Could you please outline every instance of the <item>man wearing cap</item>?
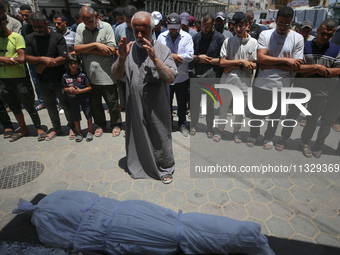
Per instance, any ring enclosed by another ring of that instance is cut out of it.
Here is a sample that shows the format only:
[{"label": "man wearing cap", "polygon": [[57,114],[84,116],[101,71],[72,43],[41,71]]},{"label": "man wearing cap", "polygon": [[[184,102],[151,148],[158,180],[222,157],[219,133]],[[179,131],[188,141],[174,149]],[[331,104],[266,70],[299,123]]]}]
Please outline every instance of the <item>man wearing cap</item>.
[{"label": "man wearing cap", "polygon": [[233,36],[233,34],[224,28],[226,23],[226,14],[222,12],[217,12],[215,18],[215,28],[218,32],[222,33],[225,38],[226,39]]},{"label": "man wearing cap", "polygon": [[[278,88],[276,110],[269,115],[269,119],[274,120],[268,122],[264,136],[263,149],[270,150],[273,146],[273,138],[275,134],[281,114],[281,94],[280,89],[284,87],[290,87],[295,74],[293,71],[299,69],[302,62],[304,45],[303,36],[294,31],[290,30],[290,27],[294,13],[292,7],[281,7],[278,12],[276,21],[277,27],[276,29],[262,31],[259,37],[258,42],[259,46],[257,51],[258,57],[258,63],[260,63],[260,68],[257,77],[254,82],[252,93],[253,93],[253,105],[256,110],[267,110],[271,108],[273,95],[272,88]],[[253,147],[259,135],[263,116],[253,113],[251,122],[250,133],[247,142],[247,147]]]},{"label": "man wearing cap", "polygon": [[136,42],[127,44],[127,40],[124,36],[118,46],[119,56],[112,68],[112,74],[115,79],[120,79],[126,72],[127,82],[126,121],[126,144],[127,164],[128,170],[132,178],[150,178],[161,179],[164,184],[172,183],[172,175],[175,169],[174,158],[172,148],[171,112],[169,105],[169,89],[168,84],[172,84],[175,80],[177,69],[169,48],[162,44],[152,38],[154,20],[150,13],[140,11],[136,13],[131,20]]},{"label": "man wearing cap", "polygon": [[[193,40],[194,44],[194,58],[195,66],[194,64],[195,77],[208,78],[217,78],[221,77],[222,69],[219,65],[220,50],[225,39],[223,35],[215,30],[214,27],[215,16],[210,13],[206,13],[201,17],[202,30],[194,36]],[[196,127],[198,123],[201,96],[200,95],[202,90],[195,88],[190,90],[191,96],[190,104],[191,114],[191,124],[190,135],[196,135]],[[207,126],[207,130],[206,134],[209,139],[213,139],[213,126],[214,112],[213,101],[208,97],[207,104],[207,113],[206,118]]]},{"label": "man wearing cap", "polygon": [[168,29],[162,26],[162,20],[163,20],[161,12],[155,11],[150,14],[154,17],[155,23],[154,33],[153,35],[155,39],[158,39],[159,35],[164,32],[168,30]]},{"label": "man wearing cap", "polygon": [[[235,86],[239,88],[243,91],[247,91],[247,87],[251,87],[252,74],[252,70],[256,69],[257,51],[258,44],[256,39],[252,38],[246,31],[248,24],[245,14],[240,12],[234,14],[232,21],[236,35],[225,40],[221,49],[220,60],[220,66],[226,68],[221,78],[221,84],[226,84]],[[223,103],[220,107],[219,119],[227,120],[227,112],[232,99],[232,95],[230,91],[225,89],[220,89],[219,94]],[[242,138],[238,131],[241,129],[241,124],[234,124],[234,143],[242,143]],[[213,138],[214,142],[219,142],[222,137],[222,133],[225,127],[225,124],[219,124],[217,130]],[[243,119],[243,115],[235,115],[235,123],[241,123]]]},{"label": "man wearing cap", "polygon": [[192,28],[189,26],[190,21],[191,17],[190,19],[190,14],[186,12],[184,12],[180,14],[181,22],[181,26],[182,30],[183,30],[188,33],[193,37],[197,34],[197,31],[196,31]]},{"label": "man wearing cap", "polygon": [[305,21],[302,21],[299,27],[298,32],[299,33],[304,37],[304,41],[311,41],[316,37],[310,34],[313,28],[313,26],[312,22],[308,20],[303,20]]},{"label": "man wearing cap", "polygon": [[254,19],[254,12],[251,10],[250,10],[245,13],[245,14],[247,18],[249,25],[250,29],[250,33],[251,37],[256,38],[254,39],[258,40],[259,36],[262,31],[261,27],[253,21]]},{"label": "man wearing cap", "polygon": [[158,37],[158,41],[164,45],[168,46],[176,63],[178,71],[175,81],[170,87],[170,99],[171,113],[172,111],[172,105],[174,93],[176,93],[176,96],[178,108],[178,126],[183,136],[187,137],[189,134],[189,132],[185,125],[186,119],[186,114],[187,108],[186,106],[188,90],[190,83],[188,69],[188,64],[192,61],[193,57],[193,42],[191,36],[186,32],[181,29],[181,22],[180,15],[176,13],[171,13],[168,17],[167,23],[169,31],[164,32]]}]

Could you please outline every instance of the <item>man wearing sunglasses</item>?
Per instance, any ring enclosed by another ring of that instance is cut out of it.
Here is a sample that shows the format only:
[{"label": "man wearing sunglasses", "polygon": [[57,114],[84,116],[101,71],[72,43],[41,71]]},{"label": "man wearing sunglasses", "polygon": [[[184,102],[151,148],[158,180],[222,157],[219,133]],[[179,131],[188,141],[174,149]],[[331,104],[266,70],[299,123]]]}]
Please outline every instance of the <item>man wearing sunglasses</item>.
[{"label": "man wearing sunglasses", "polygon": [[[277,26],[276,29],[261,31],[258,42],[259,46],[257,51],[258,59],[258,63],[260,63],[260,68],[257,77],[254,82],[253,91],[253,96],[254,108],[258,110],[267,110],[272,107],[273,89],[277,87],[278,91],[276,106],[276,110],[269,115],[269,119],[274,121],[269,121],[264,136],[263,148],[267,150],[272,149],[273,145],[273,139],[279,122],[274,120],[280,120],[281,110],[281,88],[291,86],[292,80],[295,76],[294,70],[298,70],[302,63],[304,44],[304,39],[301,35],[290,29],[294,12],[291,7],[283,7],[278,10],[276,22]],[[250,129],[250,136],[247,141],[247,147],[253,147],[259,135],[261,123],[260,119],[266,117],[252,114],[252,125]]]}]

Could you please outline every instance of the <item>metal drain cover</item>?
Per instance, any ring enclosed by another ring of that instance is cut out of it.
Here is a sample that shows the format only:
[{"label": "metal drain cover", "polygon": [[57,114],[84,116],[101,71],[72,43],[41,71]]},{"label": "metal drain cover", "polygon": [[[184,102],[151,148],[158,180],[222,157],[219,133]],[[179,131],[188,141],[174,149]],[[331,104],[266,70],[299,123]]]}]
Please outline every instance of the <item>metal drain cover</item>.
[{"label": "metal drain cover", "polygon": [[9,189],[18,187],[26,184],[32,181],[38,177],[43,171],[45,166],[41,163],[36,161],[25,161],[3,168],[0,172],[0,189]]}]

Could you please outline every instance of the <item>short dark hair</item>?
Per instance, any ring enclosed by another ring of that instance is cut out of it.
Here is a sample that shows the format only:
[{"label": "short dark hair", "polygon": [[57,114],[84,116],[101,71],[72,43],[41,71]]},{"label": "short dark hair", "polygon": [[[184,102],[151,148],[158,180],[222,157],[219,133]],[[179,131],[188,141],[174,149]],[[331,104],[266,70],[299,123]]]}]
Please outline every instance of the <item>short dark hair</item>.
[{"label": "short dark hair", "polygon": [[26,4],[20,6],[20,10],[28,10],[32,12],[32,8],[30,6]]},{"label": "short dark hair", "polygon": [[60,19],[64,22],[68,22],[67,21],[66,17],[60,14],[55,14],[53,17],[53,19],[62,18]]},{"label": "short dark hair", "polygon": [[327,29],[328,30],[332,29],[338,25],[336,20],[332,19],[327,19],[323,21],[322,22],[319,26],[320,28],[323,25],[325,25]]},{"label": "short dark hair", "polygon": [[294,15],[294,11],[291,7],[283,6],[285,7],[281,7],[278,11],[277,15],[277,19],[279,16],[284,17],[292,17],[292,19]]},{"label": "short dark hair", "polygon": [[81,16],[80,16],[78,12],[77,14],[75,14],[74,18],[77,20],[79,20]]},{"label": "short dark hair", "polygon": [[248,12],[247,10],[245,14],[247,18],[251,16],[254,16],[254,12],[252,10],[248,10]]},{"label": "short dark hair", "polygon": [[80,61],[79,57],[75,54],[67,54],[65,60],[65,65],[68,71],[69,71],[68,65],[71,63],[75,62],[79,63],[77,64],[80,65]]},{"label": "short dark hair", "polygon": [[124,7],[117,7],[114,12],[115,16],[120,16],[125,15],[125,12]]},{"label": "short dark hair", "polygon": [[137,8],[135,6],[131,5],[127,5],[124,10],[125,16],[129,18],[132,18],[133,17],[136,12],[137,14]]},{"label": "short dark hair", "polygon": [[34,22],[40,22],[38,21],[48,22],[48,20],[45,15],[40,12],[36,12],[34,13],[30,16],[30,20]]},{"label": "short dark hair", "polygon": [[209,18],[210,20],[211,18],[213,23],[215,20],[215,18],[213,14],[208,12],[204,13],[202,17],[203,21],[204,22],[208,22]]}]

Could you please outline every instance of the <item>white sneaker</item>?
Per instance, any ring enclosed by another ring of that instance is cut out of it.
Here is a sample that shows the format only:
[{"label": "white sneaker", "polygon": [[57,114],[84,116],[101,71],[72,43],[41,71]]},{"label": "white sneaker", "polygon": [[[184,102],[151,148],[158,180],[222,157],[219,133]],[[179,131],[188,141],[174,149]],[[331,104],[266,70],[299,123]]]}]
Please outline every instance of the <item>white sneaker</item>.
[{"label": "white sneaker", "polygon": [[59,112],[59,114],[63,115],[64,114],[64,110],[62,109],[60,109]]}]

